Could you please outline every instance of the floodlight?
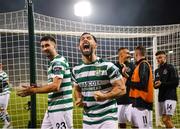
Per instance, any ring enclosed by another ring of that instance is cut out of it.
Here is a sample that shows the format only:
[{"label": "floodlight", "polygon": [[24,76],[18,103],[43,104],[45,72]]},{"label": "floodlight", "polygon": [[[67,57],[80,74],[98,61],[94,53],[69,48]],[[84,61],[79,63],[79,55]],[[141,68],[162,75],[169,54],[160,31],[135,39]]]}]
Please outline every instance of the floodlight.
[{"label": "floodlight", "polygon": [[77,16],[83,17],[88,16],[91,14],[91,5],[89,1],[81,1],[77,3],[74,5],[74,14]]},{"label": "floodlight", "polygon": [[173,53],[173,52],[172,50],[167,53],[171,54]]}]

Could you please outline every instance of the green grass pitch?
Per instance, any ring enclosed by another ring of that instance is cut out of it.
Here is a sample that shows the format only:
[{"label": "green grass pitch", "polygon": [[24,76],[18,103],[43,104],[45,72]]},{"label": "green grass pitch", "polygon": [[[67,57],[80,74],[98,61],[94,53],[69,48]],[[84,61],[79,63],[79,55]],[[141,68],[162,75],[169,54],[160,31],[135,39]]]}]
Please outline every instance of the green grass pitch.
[{"label": "green grass pitch", "polygon": [[[19,97],[17,96],[15,91],[12,91],[11,94],[10,100],[9,102],[8,111],[11,117],[12,123],[14,128],[26,128],[28,127],[28,123],[30,119],[30,111],[27,110],[27,104],[30,99],[30,97],[23,97],[25,98]],[[37,97],[37,127],[40,128],[44,115],[45,112],[47,108],[47,95],[43,94],[38,94]],[[73,117],[74,127],[75,129],[79,128],[82,128],[82,109],[77,107],[74,107],[74,111]],[[177,102],[176,114],[173,118],[173,120],[176,126],[176,128],[180,128],[179,122],[180,120],[180,106]],[[178,88],[178,97],[180,101],[180,88]],[[155,126],[155,117],[154,117],[153,117],[153,122]],[[2,128],[2,122],[0,122],[0,128]],[[154,112],[153,111],[153,115],[154,116]]]}]

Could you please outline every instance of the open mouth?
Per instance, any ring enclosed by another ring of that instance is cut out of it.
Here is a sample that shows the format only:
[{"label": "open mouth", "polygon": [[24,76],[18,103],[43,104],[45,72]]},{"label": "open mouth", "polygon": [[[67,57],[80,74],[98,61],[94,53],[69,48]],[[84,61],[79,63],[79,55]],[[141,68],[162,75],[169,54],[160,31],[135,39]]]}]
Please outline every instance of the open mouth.
[{"label": "open mouth", "polygon": [[92,53],[92,49],[90,43],[86,42],[82,44],[81,50],[83,55],[86,56],[90,56]]},{"label": "open mouth", "polygon": [[90,44],[88,43],[84,43],[83,46],[84,51],[85,50],[89,50],[90,48]]}]

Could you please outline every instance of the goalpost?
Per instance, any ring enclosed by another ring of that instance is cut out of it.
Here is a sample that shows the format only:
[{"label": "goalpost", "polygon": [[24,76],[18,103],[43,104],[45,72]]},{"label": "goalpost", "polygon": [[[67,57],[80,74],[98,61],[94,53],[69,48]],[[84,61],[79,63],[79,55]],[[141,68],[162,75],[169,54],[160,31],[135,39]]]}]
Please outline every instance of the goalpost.
[{"label": "goalpost", "polygon": [[[35,40],[36,68],[37,77],[37,81],[38,85],[41,85],[47,83],[47,72],[48,60],[41,52],[39,41],[42,36],[47,35],[51,35],[55,37],[57,41],[58,47],[58,52],[64,56],[68,61],[72,69],[75,65],[81,61],[81,55],[77,46],[78,44],[79,36],[84,32],[89,32],[96,36],[98,41],[98,46],[97,55],[100,57],[105,58],[113,62],[117,62],[117,51],[119,47],[126,47],[133,53],[135,47],[139,45],[145,46],[147,51],[147,57],[153,67],[153,71],[157,66],[154,54],[158,50],[165,50],[168,54],[168,62],[169,62],[176,66],[180,74],[180,24],[173,25],[155,26],[118,26],[83,23],[51,17],[35,13],[34,14]],[[29,106],[30,97],[23,98],[16,96],[15,88],[23,83],[29,83],[30,74],[29,69],[29,51],[27,27],[27,14],[26,10],[22,10],[18,11],[5,13],[0,13],[0,61],[2,62],[4,71],[8,73],[12,89],[11,97],[9,102],[8,111],[12,119],[13,127],[18,128],[26,128],[30,119],[29,112],[30,107]],[[47,108],[47,95],[37,95],[37,127],[40,127],[45,111]],[[74,107],[74,128],[82,128],[82,111],[80,108]],[[153,124],[155,128],[157,126],[159,117],[158,113],[157,96],[157,92],[154,97],[155,97],[154,109],[153,114]],[[176,128],[180,128],[180,105],[178,102],[177,105],[176,112],[173,118]],[[180,99],[180,90],[178,87],[178,99]],[[1,128],[1,122],[0,125]]]}]

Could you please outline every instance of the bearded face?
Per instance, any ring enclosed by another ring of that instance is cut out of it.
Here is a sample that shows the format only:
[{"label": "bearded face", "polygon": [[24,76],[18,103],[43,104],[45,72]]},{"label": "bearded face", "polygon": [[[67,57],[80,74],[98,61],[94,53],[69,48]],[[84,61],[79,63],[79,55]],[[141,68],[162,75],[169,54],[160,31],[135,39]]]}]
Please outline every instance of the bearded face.
[{"label": "bearded face", "polygon": [[80,39],[80,43],[79,46],[80,50],[84,57],[85,56],[91,56],[95,51],[96,47],[96,43],[91,35],[85,34],[87,35],[83,35]]},{"label": "bearded face", "polygon": [[89,44],[91,43],[85,42],[87,43],[83,43],[83,44],[80,48],[81,51],[84,56],[91,56],[93,52],[93,49],[91,45]]}]

